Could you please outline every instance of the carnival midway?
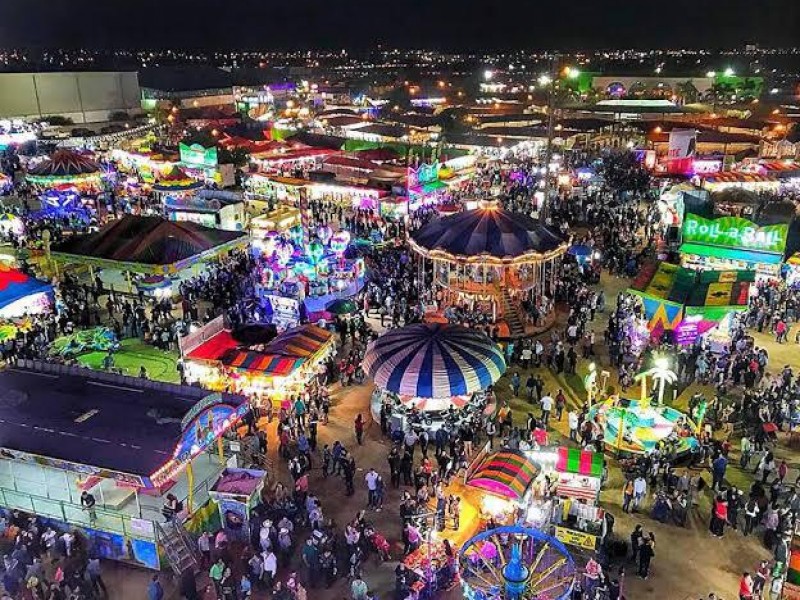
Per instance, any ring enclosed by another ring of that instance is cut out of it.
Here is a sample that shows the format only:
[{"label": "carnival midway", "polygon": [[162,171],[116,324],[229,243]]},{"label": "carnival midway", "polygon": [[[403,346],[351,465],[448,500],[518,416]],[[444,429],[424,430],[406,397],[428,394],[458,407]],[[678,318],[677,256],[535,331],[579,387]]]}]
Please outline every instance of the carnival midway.
[{"label": "carnival midway", "polygon": [[114,133],[50,139],[41,123],[3,121],[0,293],[0,545],[4,599],[180,598],[304,600],[308,597],[413,600],[463,597],[469,600],[800,599],[799,473],[800,399],[797,191],[800,165],[786,158],[721,159],[712,173],[696,128],[675,128],[657,151],[660,131],[608,147],[577,144],[559,123],[548,143],[449,143],[418,131],[396,143],[335,138],[334,120],[381,128],[375,107],[350,117],[322,110],[305,87],[280,88],[285,106],[248,139],[229,120],[197,119],[203,108],[161,105],[147,121]]}]

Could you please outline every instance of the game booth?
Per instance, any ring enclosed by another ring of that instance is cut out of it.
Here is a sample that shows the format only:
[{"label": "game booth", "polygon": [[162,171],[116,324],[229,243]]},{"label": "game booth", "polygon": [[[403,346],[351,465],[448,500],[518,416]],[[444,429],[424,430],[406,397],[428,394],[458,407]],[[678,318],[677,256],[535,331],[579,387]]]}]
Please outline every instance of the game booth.
[{"label": "game booth", "polygon": [[319,374],[327,358],[335,353],[335,337],[331,332],[314,325],[306,325],[286,331],[268,342],[250,345],[235,337],[236,333],[226,329],[222,317],[218,317],[201,328],[179,339],[179,343],[184,365],[184,376],[188,382],[202,384],[205,388],[220,390],[231,389],[253,398],[256,403],[271,401],[277,405],[292,395],[303,394],[307,383]]},{"label": "game booth", "polygon": [[714,219],[709,219],[687,212],[681,231],[682,241],[680,248],[682,266],[698,270],[755,270],[758,279],[775,279],[779,277],[787,242],[789,224],[781,224],[761,226],[741,217],[722,217]]},{"label": "game booth", "polygon": [[[60,533],[76,530],[88,540],[90,553],[157,571],[175,552],[174,545],[184,538],[165,534],[174,525],[164,522],[163,509],[167,492],[173,494],[183,505],[176,522],[192,521],[197,511],[209,502],[208,490],[225,467],[228,459],[223,436],[237,425],[250,408],[245,398],[228,394],[212,394],[200,389],[39,361],[19,360],[14,368],[0,372],[0,387],[7,398],[17,398],[0,406],[2,435],[0,466],[0,504],[5,509],[37,516]],[[90,510],[83,507],[80,500],[83,490],[93,495],[97,504]],[[33,422],[40,426],[33,428],[21,426]]]},{"label": "game booth", "polygon": [[674,341],[681,345],[693,345],[700,336],[705,336],[714,350],[721,351],[730,341],[730,327],[733,316],[747,310],[751,293],[751,287],[756,277],[755,271],[722,271],[710,270],[698,271],[663,262],[646,263],[640,270],[628,292],[640,300],[651,336],[660,340],[665,332],[672,332]]},{"label": "game booth", "polygon": [[496,408],[483,392],[499,380],[506,369],[505,359],[499,347],[482,332],[456,325],[419,323],[388,331],[367,346],[362,365],[365,374],[375,382],[376,388],[371,401],[371,412],[378,423],[385,404],[393,431],[405,431],[409,428],[433,430],[443,427],[456,427],[475,413],[493,414]]}]

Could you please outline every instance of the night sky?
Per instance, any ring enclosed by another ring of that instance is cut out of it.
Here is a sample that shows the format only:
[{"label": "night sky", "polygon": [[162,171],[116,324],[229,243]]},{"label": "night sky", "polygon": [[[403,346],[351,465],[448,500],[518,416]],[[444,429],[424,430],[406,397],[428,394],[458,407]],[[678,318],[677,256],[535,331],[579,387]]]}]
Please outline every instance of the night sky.
[{"label": "night sky", "polygon": [[190,0],[0,0],[0,46],[123,48],[171,47],[217,49],[369,48],[379,44],[395,47],[450,50],[503,49],[662,47],[731,47],[753,42],[768,46],[800,45],[800,0],[535,0]]}]

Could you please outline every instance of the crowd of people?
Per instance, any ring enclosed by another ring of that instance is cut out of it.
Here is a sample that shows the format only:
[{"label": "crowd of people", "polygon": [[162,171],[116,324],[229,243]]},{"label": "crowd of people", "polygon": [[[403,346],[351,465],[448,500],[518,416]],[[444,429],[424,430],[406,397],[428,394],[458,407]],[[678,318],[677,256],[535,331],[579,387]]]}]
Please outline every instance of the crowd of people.
[{"label": "crowd of people", "polygon": [[[721,352],[705,343],[677,347],[670,339],[651,340],[642,331],[643,306],[625,293],[609,299],[597,285],[602,270],[612,277],[632,277],[661,240],[642,169],[627,154],[592,157],[576,155],[567,162],[571,168],[592,166],[607,182],[571,194],[561,191],[542,201],[538,161],[525,156],[512,161],[512,167],[490,164],[452,198],[494,198],[507,208],[540,217],[591,253],[586,264],[567,256],[561,276],[541,294],[521,298],[520,310],[537,327],[559,306],[559,321],[547,334],[503,341],[512,398],[529,403],[523,417],[489,388],[487,402],[498,407],[493,417],[479,414],[434,431],[397,427],[386,404],[380,415],[381,442],[387,445],[384,468],[359,467],[360,446],[368,440],[369,417],[359,414],[346,427],[352,434],[329,443],[331,410],[336,391],[365,382],[361,359],[375,331],[422,321],[429,312],[440,312],[449,321],[481,329],[499,341],[498,319],[480,303],[457,301],[435,286],[432,265],[421,267],[402,238],[437,216],[433,207],[419,208],[404,223],[387,220],[373,210],[347,210],[331,202],[311,201],[307,207],[309,231],[328,226],[347,229],[354,237],[374,240],[381,247],[363,252],[368,278],[357,297],[358,313],[332,322],[340,348],[303,392],[257,410],[250,430],[261,458],[274,450],[281,463],[249,517],[249,530],[239,539],[222,530],[202,532],[197,542],[203,572],[186,574],[178,583],[186,600],[203,599],[202,577],[206,575],[220,600],[241,600],[267,593],[279,600],[305,600],[312,592],[346,580],[352,600],[373,599],[377,592],[364,580],[367,561],[401,560],[395,571],[395,599],[417,600],[419,572],[404,567],[402,559],[420,548],[432,531],[447,535],[462,528],[462,498],[450,488],[483,442],[515,450],[542,447],[557,427],[583,448],[603,451],[603,431],[589,416],[588,406],[572,401],[567,390],[544,381],[545,367],[559,377],[576,376],[586,363],[608,359],[621,391],[627,390],[655,347],[673,357],[681,388],[694,383],[714,385],[716,396],[707,402],[696,455],[685,461],[664,446],[622,465],[626,476],[621,498],[622,512],[645,514],[662,524],[686,527],[699,517],[702,496],[711,490],[710,535],[759,535],[772,553],[772,564],[785,563],[800,500],[788,476],[788,464],[776,457],[775,432],[785,431],[798,413],[800,378],[789,365],[770,374],[768,352],[754,343],[751,331],[771,332],[779,343],[793,342],[789,335],[800,299],[789,286],[759,284],[748,311],[732,326],[729,346]],[[179,303],[123,293],[99,279],[87,281],[62,273],[57,283],[57,312],[35,317],[25,329],[0,344],[3,360],[45,357],[56,337],[97,325],[109,326],[118,339],[139,338],[165,350],[175,350],[178,337],[193,323],[204,323],[223,313],[230,327],[267,321],[270,311],[262,296],[270,271],[268,256],[236,250],[208,264],[203,273],[179,283]],[[18,514],[0,524],[12,544],[3,559],[2,576],[7,595],[25,590],[36,600],[89,599],[106,593],[98,562],[78,534],[55,535],[35,519]],[[577,585],[573,598],[618,598],[621,587],[609,546],[602,547],[598,561],[603,568],[588,586]],[[625,555],[639,577],[649,578],[656,551],[656,534],[636,525]],[[760,568],[741,577],[740,595],[747,600],[758,596],[773,579]],[[726,476],[739,436],[738,467],[752,470],[756,481],[747,489],[736,489]],[[438,587],[445,590],[457,576],[456,549],[445,536],[446,562]],[[398,498],[396,531],[380,531],[380,515],[393,509]],[[348,505],[351,515],[343,524],[330,517],[362,493],[367,497],[364,506]],[[163,600],[163,586],[157,577],[147,587],[148,600]],[[46,222],[38,221],[22,245],[41,240]],[[56,222],[51,233],[58,240],[67,230],[90,226]]]}]

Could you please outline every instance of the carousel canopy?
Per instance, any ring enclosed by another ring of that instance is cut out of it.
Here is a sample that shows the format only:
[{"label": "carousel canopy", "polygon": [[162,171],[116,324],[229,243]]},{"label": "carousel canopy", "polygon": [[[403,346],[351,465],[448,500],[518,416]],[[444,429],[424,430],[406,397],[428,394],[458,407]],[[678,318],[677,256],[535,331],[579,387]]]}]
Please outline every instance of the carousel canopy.
[{"label": "carousel canopy", "polygon": [[28,175],[40,177],[70,177],[93,174],[98,172],[102,169],[99,164],[93,160],[78,153],[66,150],[58,150],[52,154],[50,158],[37,165],[28,171]]},{"label": "carousel canopy", "polygon": [[484,490],[493,494],[517,501],[521,500],[525,495],[528,489],[541,470],[539,466],[526,457],[523,452],[516,450],[506,450],[487,455],[472,471],[468,476],[466,481],[467,485]]},{"label": "carousel canopy", "polygon": [[412,235],[412,244],[423,254],[436,251],[458,257],[470,257],[485,256],[501,259],[512,259],[533,254],[544,254],[555,251],[564,245],[565,241],[555,229],[541,224],[527,215],[491,207],[476,209],[433,220]]},{"label": "carousel canopy", "polygon": [[376,386],[401,395],[428,398],[448,398],[480,391],[495,383],[505,371],[506,366],[502,351],[491,339],[481,332],[456,325],[423,323],[411,325],[390,331],[368,345],[363,363],[364,371],[374,379]]},{"label": "carousel canopy", "polygon": [[203,182],[192,178],[181,169],[174,165],[169,171],[160,177],[157,182],[152,186],[155,191],[168,192],[185,191],[199,189],[204,186]]},{"label": "carousel canopy", "polygon": [[171,222],[158,217],[147,217],[129,215],[104,227],[99,231],[88,235],[74,236],[53,247],[54,252],[82,257],[112,261],[161,265],[173,264],[204,253],[218,247],[235,242],[246,234],[209,228],[190,222]]}]

